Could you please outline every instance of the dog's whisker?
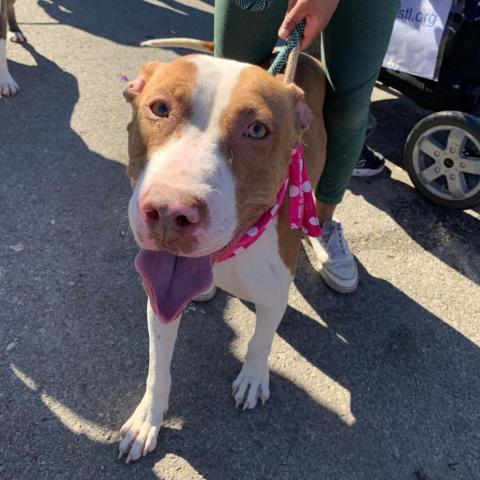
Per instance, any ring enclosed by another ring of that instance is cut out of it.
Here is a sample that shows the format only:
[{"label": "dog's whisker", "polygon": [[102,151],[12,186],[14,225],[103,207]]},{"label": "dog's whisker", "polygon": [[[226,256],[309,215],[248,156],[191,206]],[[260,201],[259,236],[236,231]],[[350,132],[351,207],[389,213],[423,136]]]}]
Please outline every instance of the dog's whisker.
[{"label": "dog's whisker", "polygon": [[130,224],[128,218],[128,212],[124,212],[121,217],[115,230],[114,237],[117,237],[119,234],[126,237],[126,238],[130,238],[134,235],[130,228]]},{"label": "dog's whisker", "polygon": [[221,196],[223,196],[223,193],[218,189],[211,189],[210,192],[214,192],[217,193]]},{"label": "dog's whisker", "polygon": [[129,209],[128,205],[124,205],[126,206],[121,206],[113,209],[113,212],[116,213],[123,212]]}]

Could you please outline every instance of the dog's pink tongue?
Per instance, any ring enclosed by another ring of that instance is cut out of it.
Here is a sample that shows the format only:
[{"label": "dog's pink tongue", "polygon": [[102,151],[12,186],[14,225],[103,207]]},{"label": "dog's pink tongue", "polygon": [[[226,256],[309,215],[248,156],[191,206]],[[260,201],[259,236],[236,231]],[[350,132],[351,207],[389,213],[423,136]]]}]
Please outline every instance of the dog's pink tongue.
[{"label": "dog's pink tongue", "polygon": [[164,251],[154,251],[140,250],[135,259],[135,266],[141,277],[153,309],[161,322],[168,323],[174,320],[182,310],[193,298],[209,289],[213,281],[212,265],[210,256],[195,258],[180,257]]}]

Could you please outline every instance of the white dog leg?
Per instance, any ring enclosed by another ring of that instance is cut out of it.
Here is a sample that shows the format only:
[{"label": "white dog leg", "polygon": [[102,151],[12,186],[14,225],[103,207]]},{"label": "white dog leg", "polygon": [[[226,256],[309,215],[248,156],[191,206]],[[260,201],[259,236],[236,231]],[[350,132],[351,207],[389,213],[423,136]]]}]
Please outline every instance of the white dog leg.
[{"label": "white dog leg", "polygon": [[15,95],[19,89],[18,84],[14,80],[10,74],[8,69],[6,55],[6,45],[5,39],[0,39],[0,96],[6,96]]},{"label": "white dog leg", "polygon": [[158,434],[162,423],[164,414],[167,410],[171,385],[170,366],[181,316],[169,324],[159,322],[148,301],[147,314],[149,338],[149,366],[145,393],[140,403],[133,414],[120,430],[122,437],[119,447],[119,458],[128,453],[126,462],[137,460],[151,451],[156,447]]},{"label": "white dog leg", "polygon": [[288,302],[288,290],[280,301],[274,305],[268,306],[260,305],[256,304],[256,324],[254,333],[249,343],[247,353],[244,364],[239,375],[233,383],[233,394],[237,407],[243,404],[243,409],[252,409],[256,407],[259,398],[264,405],[268,399],[270,394],[269,389],[269,374],[268,359],[276,330],[285,312]]}]

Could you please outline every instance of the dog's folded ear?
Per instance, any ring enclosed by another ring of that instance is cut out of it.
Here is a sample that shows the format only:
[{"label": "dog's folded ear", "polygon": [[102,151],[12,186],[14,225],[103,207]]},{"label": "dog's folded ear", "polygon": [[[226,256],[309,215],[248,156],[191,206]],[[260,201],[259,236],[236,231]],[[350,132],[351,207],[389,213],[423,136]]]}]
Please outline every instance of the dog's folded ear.
[{"label": "dog's folded ear", "polygon": [[145,84],[145,80],[144,78],[139,76],[128,85],[128,86],[123,92],[124,97],[128,103],[131,103],[138,95],[143,89],[143,88]]},{"label": "dog's folded ear", "polygon": [[290,94],[292,99],[292,107],[295,114],[295,122],[296,128],[299,134],[303,133],[309,126],[312,116],[311,110],[307,105],[305,99],[305,95],[302,89],[297,86],[293,84],[290,84],[286,87],[290,90]]},{"label": "dog's folded ear", "polygon": [[124,91],[123,94],[127,102],[129,103],[133,102],[143,89],[146,83],[153,73],[162,63],[154,61],[142,65],[140,69],[136,79],[132,81]]}]

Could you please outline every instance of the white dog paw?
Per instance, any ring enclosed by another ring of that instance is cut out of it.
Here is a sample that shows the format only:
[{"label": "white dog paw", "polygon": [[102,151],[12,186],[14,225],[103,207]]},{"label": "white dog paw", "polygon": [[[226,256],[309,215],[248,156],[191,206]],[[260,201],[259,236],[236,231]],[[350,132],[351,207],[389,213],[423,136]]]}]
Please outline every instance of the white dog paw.
[{"label": "white dog paw", "polygon": [[13,96],[18,92],[19,88],[18,84],[14,80],[8,71],[0,75],[0,96]]},{"label": "white dog paw", "polygon": [[263,406],[270,396],[269,385],[269,372],[267,364],[259,368],[244,364],[240,373],[232,385],[232,394],[235,400],[236,407],[243,406],[243,410],[250,409],[254,409],[257,405],[259,399]]},{"label": "white dog paw", "polygon": [[26,43],[27,41],[26,37],[25,37],[21,31],[10,31],[8,37],[9,35],[9,40],[14,43]]},{"label": "white dog paw", "polygon": [[126,462],[135,461],[146,455],[155,449],[158,435],[163,419],[164,412],[167,410],[166,402],[161,402],[160,398],[154,399],[153,394],[146,393],[134,413],[123,426],[120,431],[122,439],[119,445],[119,459],[127,454]]}]

